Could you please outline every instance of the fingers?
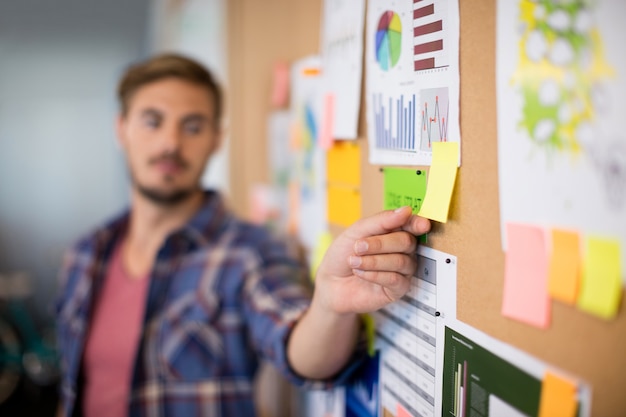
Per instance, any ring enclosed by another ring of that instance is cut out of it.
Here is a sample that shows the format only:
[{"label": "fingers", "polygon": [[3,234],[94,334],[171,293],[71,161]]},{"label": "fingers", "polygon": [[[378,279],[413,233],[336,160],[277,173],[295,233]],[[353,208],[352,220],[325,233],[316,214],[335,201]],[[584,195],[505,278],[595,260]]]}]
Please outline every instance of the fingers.
[{"label": "fingers", "polygon": [[397,253],[392,253],[390,254],[374,255],[358,256],[354,255],[349,257],[348,261],[350,268],[365,271],[375,271],[392,272],[409,277],[413,275],[417,268],[417,261],[415,256],[413,255]]},{"label": "fingers", "polygon": [[412,234],[417,236],[425,234],[429,232],[431,227],[431,223],[429,219],[415,215],[411,215],[403,225],[402,229]]},{"label": "fingers", "polygon": [[380,254],[401,253],[411,254],[414,253],[417,247],[417,239],[413,234],[403,231],[393,232],[383,235],[374,236],[357,240],[354,245],[354,253],[358,255]]},{"label": "fingers", "polygon": [[348,231],[353,239],[360,239],[365,237],[385,234],[399,230],[403,230],[414,235],[421,235],[427,233],[430,229],[430,220],[412,214],[411,207],[405,206],[394,210],[387,210],[357,221]]},{"label": "fingers", "polygon": [[410,207],[406,206],[393,210],[387,210],[359,220],[352,225],[348,230],[353,239],[358,239],[369,236],[384,234],[400,229],[408,220],[411,216],[411,211]]},{"label": "fingers", "polygon": [[380,285],[390,301],[395,301],[403,297],[410,289],[410,279],[409,277],[393,272],[381,271],[365,271],[358,269],[353,270],[355,275],[369,282]]}]

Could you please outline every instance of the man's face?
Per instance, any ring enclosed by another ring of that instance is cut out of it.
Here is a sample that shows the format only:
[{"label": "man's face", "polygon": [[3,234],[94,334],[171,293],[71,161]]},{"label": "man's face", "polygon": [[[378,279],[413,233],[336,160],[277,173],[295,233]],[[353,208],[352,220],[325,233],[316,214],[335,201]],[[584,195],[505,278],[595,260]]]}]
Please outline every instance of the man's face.
[{"label": "man's face", "polygon": [[202,87],[186,81],[174,78],[166,78],[145,85],[139,88],[130,99],[127,114],[118,119],[118,136],[127,158],[133,185],[140,194],[154,202],[165,205],[174,204],[185,199],[199,189],[201,176],[207,160],[220,144],[220,133],[214,116],[215,106],[208,92]]}]

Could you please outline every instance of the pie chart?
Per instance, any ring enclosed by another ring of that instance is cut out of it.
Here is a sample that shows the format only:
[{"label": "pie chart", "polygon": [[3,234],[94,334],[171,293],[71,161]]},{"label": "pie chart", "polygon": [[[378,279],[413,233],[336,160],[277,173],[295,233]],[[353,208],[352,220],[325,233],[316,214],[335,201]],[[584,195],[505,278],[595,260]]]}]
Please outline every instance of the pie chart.
[{"label": "pie chart", "polygon": [[378,22],[375,45],[376,59],[382,70],[387,71],[394,67],[398,63],[401,52],[401,36],[402,26],[400,18],[397,13],[390,11],[385,11],[381,16]]}]

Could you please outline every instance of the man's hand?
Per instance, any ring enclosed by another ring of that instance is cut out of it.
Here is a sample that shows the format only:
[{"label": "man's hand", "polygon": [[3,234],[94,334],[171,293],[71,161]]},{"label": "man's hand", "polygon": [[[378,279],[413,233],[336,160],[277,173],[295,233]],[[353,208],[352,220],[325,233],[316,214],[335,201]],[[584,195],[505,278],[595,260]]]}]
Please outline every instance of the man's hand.
[{"label": "man's hand", "polygon": [[410,207],[403,207],[394,211],[385,211],[358,221],[338,236],[328,250],[317,272],[315,290],[314,303],[326,310],[338,313],[359,313],[375,311],[402,297],[410,289],[410,280],[417,267],[415,253],[417,243],[416,236],[430,231],[430,220],[412,215]]},{"label": "man's hand", "polygon": [[417,267],[415,253],[417,243],[415,236],[426,233],[430,228],[430,220],[412,215],[409,206],[393,211],[386,211],[360,220],[347,229],[331,244],[317,271],[314,295],[311,306],[292,331],[287,347],[289,364],[294,371],[305,377],[320,379],[330,377],[344,367],[351,355],[357,342],[359,332],[358,313],[375,311],[400,298],[409,290],[410,280]]}]

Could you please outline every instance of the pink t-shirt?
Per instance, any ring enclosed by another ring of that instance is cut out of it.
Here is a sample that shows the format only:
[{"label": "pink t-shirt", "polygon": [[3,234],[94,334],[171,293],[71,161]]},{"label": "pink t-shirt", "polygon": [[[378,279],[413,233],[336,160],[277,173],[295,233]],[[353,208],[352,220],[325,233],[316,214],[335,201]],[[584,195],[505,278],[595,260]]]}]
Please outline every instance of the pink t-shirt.
[{"label": "pink t-shirt", "polygon": [[135,357],[141,332],[147,290],[149,281],[148,277],[131,278],[124,268],[120,243],[114,252],[113,257],[106,275],[99,301],[96,305],[85,350],[84,362],[85,380],[83,410],[85,417],[116,417],[127,416],[129,400],[128,399]]}]

